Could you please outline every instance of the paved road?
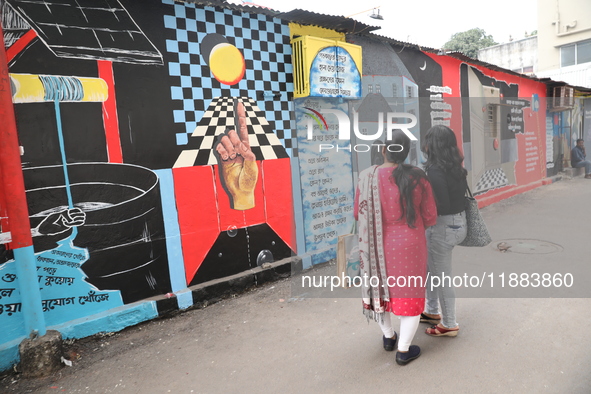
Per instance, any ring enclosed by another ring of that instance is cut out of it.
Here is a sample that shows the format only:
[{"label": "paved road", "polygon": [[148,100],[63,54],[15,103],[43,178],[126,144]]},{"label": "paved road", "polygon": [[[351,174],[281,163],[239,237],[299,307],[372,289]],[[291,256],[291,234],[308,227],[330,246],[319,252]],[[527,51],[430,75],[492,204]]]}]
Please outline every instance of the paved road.
[{"label": "paved road", "polygon": [[[59,375],[39,380],[23,380],[13,375],[0,381],[0,392],[21,393],[350,393],[373,392],[436,393],[591,393],[591,342],[588,337],[591,318],[590,274],[591,180],[577,178],[553,183],[486,208],[483,212],[494,239],[493,245],[483,248],[456,248],[454,275],[492,274],[497,281],[502,273],[573,273],[573,287],[534,292],[532,287],[512,294],[507,277],[504,291],[496,281],[494,288],[471,289],[456,303],[461,331],[457,338],[430,338],[422,332],[427,325],[422,325],[413,342],[422,348],[423,356],[403,368],[395,363],[395,352],[385,352],[381,346],[381,332],[376,323],[366,323],[354,288],[345,298],[323,298],[304,296],[292,290],[292,279],[276,282],[199,310],[191,310],[170,318],[149,322],[112,335],[78,341],[68,345],[68,357],[74,359],[74,365],[63,369]],[[513,243],[512,250],[503,254],[495,246],[501,241]],[[320,269],[319,274],[331,275],[336,268],[329,266]]]}]

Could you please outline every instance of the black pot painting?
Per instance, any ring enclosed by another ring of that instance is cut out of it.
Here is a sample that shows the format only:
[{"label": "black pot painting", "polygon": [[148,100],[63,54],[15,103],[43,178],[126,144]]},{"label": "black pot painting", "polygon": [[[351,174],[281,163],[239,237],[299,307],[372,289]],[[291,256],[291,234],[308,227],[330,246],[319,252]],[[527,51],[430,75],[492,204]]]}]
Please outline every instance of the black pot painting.
[{"label": "black pot painting", "polygon": [[[125,303],[135,301],[171,291],[164,226],[158,176],[147,168],[125,164],[99,163],[78,163],[66,165],[69,183],[64,174],[64,166],[49,166],[24,169],[25,185],[34,238],[35,252],[49,250],[70,237],[73,245],[88,250],[89,258],[81,267],[87,277],[87,281],[101,290],[119,290]],[[71,195],[72,207],[68,203],[68,190]],[[67,223],[77,223],[72,227],[68,227]]]}]

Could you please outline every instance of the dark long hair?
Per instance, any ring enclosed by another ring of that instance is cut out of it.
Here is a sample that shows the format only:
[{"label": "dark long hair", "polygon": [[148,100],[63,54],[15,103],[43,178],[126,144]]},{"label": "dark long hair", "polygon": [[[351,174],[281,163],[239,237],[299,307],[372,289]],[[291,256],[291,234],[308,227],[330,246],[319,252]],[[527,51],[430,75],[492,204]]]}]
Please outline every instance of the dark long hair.
[{"label": "dark long hair", "polygon": [[458,180],[467,176],[467,171],[462,165],[464,158],[460,152],[455,134],[449,127],[442,125],[437,125],[430,128],[423,139],[421,147],[422,152],[427,156],[425,167],[428,171],[429,167],[436,165],[442,170]]},{"label": "dark long hair", "polygon": [[427,178],[423,170],[411,165],[405,164],[404,163],[410,151],[411,140],[405,133],[400,130],[394,130],[392,134],[392,139],[386,142],[386,161],[399,165],[393,171],[391,177],[399,189],[400,195],[399,201],[402,213],[399,220],[404,218],[410,228],[415,228],[415,224],[417,216],[413,202],[413,192],[417,185],[423,187],[420,181]]}]

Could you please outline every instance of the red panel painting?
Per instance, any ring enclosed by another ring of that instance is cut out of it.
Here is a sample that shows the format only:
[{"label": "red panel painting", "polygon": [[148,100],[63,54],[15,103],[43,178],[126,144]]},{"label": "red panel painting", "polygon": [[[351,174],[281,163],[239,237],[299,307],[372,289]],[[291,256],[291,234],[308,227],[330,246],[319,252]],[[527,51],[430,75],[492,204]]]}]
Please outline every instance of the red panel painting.
[{"label": "red panel painting", "polygon": [[173,169],[173,173],[181,239],[187,283],[192,279],[220,232],[213,167],[207,166],[199,166]]},{"label": "red panel painting", "polygon": [[266,221],[269,225],[293,251],[296,251],[296,241],[294,219],[294,212],[292,194],[292,187],[290,167],[290,159],[279,159],[275,160],[267,160],[262,162],[263,165],[266,215]]}]

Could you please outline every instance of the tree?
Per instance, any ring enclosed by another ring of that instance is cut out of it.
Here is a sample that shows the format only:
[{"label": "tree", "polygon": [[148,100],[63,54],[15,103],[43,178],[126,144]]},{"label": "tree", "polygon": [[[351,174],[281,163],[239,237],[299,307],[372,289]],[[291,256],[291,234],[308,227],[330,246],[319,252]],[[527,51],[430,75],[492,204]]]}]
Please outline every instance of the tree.
[{"label": "tree", "polygon": [[483,29],[478,28],[474,28],[463,32],[453,34],[449,41],[443,45],[446,51],[458,51],[472,58],[476,59],[478,55],[478,50],[487,47],[492,46],[498,43],[493,39],[492,35],[487,35]]}]

